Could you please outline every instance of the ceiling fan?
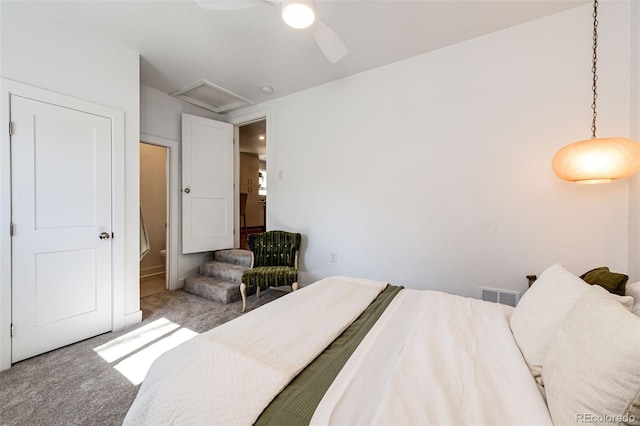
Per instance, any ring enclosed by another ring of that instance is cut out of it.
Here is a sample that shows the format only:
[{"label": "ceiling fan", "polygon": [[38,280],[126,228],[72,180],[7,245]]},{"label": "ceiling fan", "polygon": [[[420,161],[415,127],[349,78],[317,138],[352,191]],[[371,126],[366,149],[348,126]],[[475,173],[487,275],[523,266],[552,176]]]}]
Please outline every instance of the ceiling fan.
[{"label": "ceiling fan", "polygon": [[348,50],[345,44],[335,32],[322,21],[316,18],[314,4],[312,0],[194,0],[200,7],[210,10],[236,10],[245,9],[267,3],[281,8],[282,19],[290,26],[294,28],[300,29],[312,27],[314,37],[319,47],[330,62],[335,64],[347,54]]}]

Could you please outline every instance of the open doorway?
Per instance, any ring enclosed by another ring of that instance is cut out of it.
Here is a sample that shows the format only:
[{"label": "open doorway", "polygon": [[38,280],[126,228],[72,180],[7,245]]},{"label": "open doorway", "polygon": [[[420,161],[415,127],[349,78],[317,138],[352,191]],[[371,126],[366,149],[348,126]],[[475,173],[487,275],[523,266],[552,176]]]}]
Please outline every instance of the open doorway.
[{"label": "open doorway", "polygon": [[140,298],[167,290],[167,235],[168,215],[167,210],[168,202],[168,148],[142,142],[140,146],[140,189],[141,231],[140,276]]},{"label": "open doorway", "polygon": [[249,233],[265,232],[266,228],[267,180],[267,142],[266,119],[262,119],[238,126],[239,172],[239,183],[238,188],[239,210],[240,248],[247,248],[246,238]]}]

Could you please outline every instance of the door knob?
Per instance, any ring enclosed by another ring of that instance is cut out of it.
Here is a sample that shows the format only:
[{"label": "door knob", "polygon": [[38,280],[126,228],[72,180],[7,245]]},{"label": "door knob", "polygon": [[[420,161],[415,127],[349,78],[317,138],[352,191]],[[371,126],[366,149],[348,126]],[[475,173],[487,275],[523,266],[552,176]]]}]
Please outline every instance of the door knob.
[{"label": "door knob", "polygon": [[100,239],[103,240],[108,239],[110,238],[110,234],[106,232],[102,232],[99,236]]},{"label": "door knob", "polygon": [[191,191],[189,187],[188,187],[184,189],[184,192],[188,194],[189,192],[190,194],[190,190]]}]

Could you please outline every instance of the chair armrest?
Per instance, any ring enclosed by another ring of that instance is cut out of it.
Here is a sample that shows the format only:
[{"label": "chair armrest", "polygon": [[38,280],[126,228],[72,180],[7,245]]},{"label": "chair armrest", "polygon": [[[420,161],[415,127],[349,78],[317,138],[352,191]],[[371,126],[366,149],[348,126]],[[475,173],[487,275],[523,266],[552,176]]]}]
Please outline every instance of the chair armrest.
[{"label": "chair armrest", "polygon": [[251,251],[251,261],[250,268],[253,268],[254,266],[255,261],[255,257],[253,251]]},{"label": "chair armrest", "polygon": [[295,254],[294,263],[294,267],[297,271],[298,267],[298,261],[299,251],[296,251]]}]

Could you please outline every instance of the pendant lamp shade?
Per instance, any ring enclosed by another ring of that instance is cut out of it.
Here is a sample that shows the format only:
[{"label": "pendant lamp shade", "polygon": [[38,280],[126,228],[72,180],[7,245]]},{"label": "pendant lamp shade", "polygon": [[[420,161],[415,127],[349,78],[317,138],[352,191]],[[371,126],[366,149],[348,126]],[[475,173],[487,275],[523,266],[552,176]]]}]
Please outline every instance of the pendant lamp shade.
[{"label": "pendant lamp shade", "polygon": [[552,161],[552,167],[555,174],[561,179],[579,183],[607,183],[613,180],[628,177],[640,169],[640,144],[630,139],[617,137],[609,137],[607,138],[594,138],[573,143],[565,146],[556,153]]},{"label": "pendant lamp shade", "polygon": [[555,174],[561,179],[579,183],[608,183],[615,179],[625,178],[640,170],[640,144],[630,139],[618,137],[596,138],[596,123],[597,113],[596,109],[597,91],[597,84],[598,10],[599,0],[593,0],[593,16],[592,79],[592,124],[591,128],[592,138],[567,145],[560,149],[555,155],[552,161],[552,167]]}]

